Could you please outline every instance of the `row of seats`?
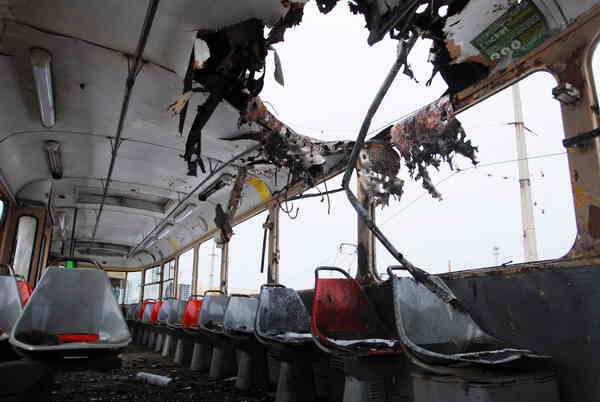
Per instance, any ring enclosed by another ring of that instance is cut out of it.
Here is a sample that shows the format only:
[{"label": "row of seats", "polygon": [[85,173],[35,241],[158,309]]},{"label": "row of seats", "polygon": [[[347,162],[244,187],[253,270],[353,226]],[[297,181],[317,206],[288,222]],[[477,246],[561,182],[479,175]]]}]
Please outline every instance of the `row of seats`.
[{"label": "row of seats", "polygon": [[[481,379],[497,368],[520,361],[523,367],[548,358],[527,350],[507,346],[484,331],[467,312],[450,307],[424,286],[410,278],[398,277],[390,271],[393,293],[395,328],[382,319],[362,286],[340,268],[317,267],[314,292],[302,294],[281,285],[263,285],[258,296],[228,295],[212,291],[185,301],[169,298],[162,300],[146,300],[128,310],[128,319],[136,341],[168,356],[173,352],[175,362],[189,365],[192,370],[208,370],[210,380],[232,375],[237,365],[236,388],[246,389],[252,385],[265,385],[269,372],[277,384],[277,401],[311,401],[318,397],[347,402],[412,400],[433,402],[446,400],[448,393],[442,392],[438,399],[430,394],[432,387],[417,387],[411,384],[411,372],[423,371],[429,374]],[[557,387],[552,376],[547,384],[548,396]],[[336,272],[340,277],[322,277],[325,272]],[[536,399],[521,398],[523,402]]]}]

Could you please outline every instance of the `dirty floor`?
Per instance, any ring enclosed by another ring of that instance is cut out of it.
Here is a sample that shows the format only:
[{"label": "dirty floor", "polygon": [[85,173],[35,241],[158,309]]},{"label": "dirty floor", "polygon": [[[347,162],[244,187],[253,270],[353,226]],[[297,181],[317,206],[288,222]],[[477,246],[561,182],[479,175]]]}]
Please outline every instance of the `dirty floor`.
[{"label": "dirty floor", "polygon": [[[254,389],[244,392],[235,389],[234,384],[235,378],[213,381],[207,380],[207,373],[194,372],[173,363],[172,358],[165,358],[156,353],[138,345],[130,345],[122,355],[123,365],[121,369],[112,370],[103,373],[90,371],[65,373],[56,376],[50,401],[199,401],[218,402],[222,401],[231,402],[261,402],[274,401],[274,390]],[[135,376],[139,371],[171,377],[173,380],[166,388],[138,381]]]}]

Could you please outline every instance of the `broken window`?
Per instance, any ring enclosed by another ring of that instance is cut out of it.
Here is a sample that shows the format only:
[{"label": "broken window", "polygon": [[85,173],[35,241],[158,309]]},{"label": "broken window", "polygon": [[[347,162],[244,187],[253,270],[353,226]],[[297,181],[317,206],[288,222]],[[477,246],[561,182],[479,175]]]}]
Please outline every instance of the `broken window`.
[{"label": "broken window", "polygon": [[[429,168],[432,183],[441,194],[442,200],[434,199],[414,181],[406,180],[403,199],[399,204],[390,200],[390,207],[377,210],[377,224],[413,264],[435,273],[511,263],[519,263],[524,261],[520,182],[516,148],[515,117],[513,110],[513,95],[509,88],[457,116],[471,140],[479,147],[478,156],[479,163],[475,168],[467,158],[454,158],[455,172],[442,165],[438,170]],[[532,198],[532,204],[537,240],[537,261],[564,256],[572,246],[576,232],[570,179],[566,153],[562,145],[564,135],[559,104],[552,97],[551,93],[557,82],[548,73],[536,73],[520,83],[524,113],[524,120]],[[387,266],[397,263],[378,242],[377,247],[377,268],[380,274],[384,273]],[[405,178],[406,172],[401,169],[400,177]]]},{"label": "broken window", "polygon": [[161,266],[155,266],[157,267],[150,268],[145,271],[144,291],[143,295],[144,299],[158,299],[160,296],[160,286],[161,270]]},{"label": "broken window", "polygon": [[163,269],[162,297],[174,297],[175,295],[174,283],[175,267],[176,264],[174,259],[164,264]]},{"label": "broken window", "polygon": [[[288,208],[293,210],[293,216],[280,212],[280,262],[280,281],[283,285],[297,289],[306,289],[314,287],[314,270],[319,266],[336,266],[352,272],[353,276],[356,272],[356,216],[343,191],[329,195],[329,202],[326,196],[320,196],[289,202]],[[327,182],[327,188],[332,191],[341,187],[341,175]],[[304,194],[318,194],[317,190],[313,189]],[[325,187],[322,183],[318,187],[321,192],[325,191]],[[297,217],[292,219],[296,213]]]},{"label": "broken window", "polygon": [[263,225],[269,213],[265,211],[241,223],[233,228],[234,234],[229,243],[228,280],[228,292],[231,294],[236,293],[247,294],[256,293],[260,288],[260,286],[267,282],[267,260],[268,244],[265,244],[265,264],[261,274],[261,266],[264,232]]}]

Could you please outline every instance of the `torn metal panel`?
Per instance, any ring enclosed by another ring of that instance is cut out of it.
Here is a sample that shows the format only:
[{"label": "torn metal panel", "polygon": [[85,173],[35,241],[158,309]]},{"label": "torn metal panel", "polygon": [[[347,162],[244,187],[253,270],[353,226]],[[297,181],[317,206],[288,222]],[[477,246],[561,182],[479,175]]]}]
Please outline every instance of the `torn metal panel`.
[{"label": "torn metal panel", "polygon": [[471,160],[473,164],[477,164],[476,157],[477,147],[473,146],[470,140],[466,140],[466,134],[460,123],[455,117],[450,98],[446,96],[424,107],[408,118],[385,130],[375,138],[382,140],[386,139],[390,141],[400,153],[404,163],[409,170],[410,175],[417,180],[421,180],[424,188],[435,198],[441,198],[441,194],[437,190],[431,181],[427,168],[431,166],[438,169],[444,161],[453,169],[452,160],[457,153]]},{"label": "torn metal panel", "polygon": [[240,125],[251,122],[262,124],[267,130],[261,132],[242,135],[227,139],[232,141],[248,139],[261,142],[262,146],[261,156],[245,161],[251,164],[258,164],[262,163],[271,164],[279,168],[287,168],[290,172],[290,184],[299,180],[303,180],[310,184],[317,177],[325,173],[325,167],[328,157],[334,155],[346,156],[349,152],[351,147],[351,142],[347,141],[323,142],[297,133],[285,125],[270,112],[259,97],[255,97],[249,102],[245,111],[241,113]]}]

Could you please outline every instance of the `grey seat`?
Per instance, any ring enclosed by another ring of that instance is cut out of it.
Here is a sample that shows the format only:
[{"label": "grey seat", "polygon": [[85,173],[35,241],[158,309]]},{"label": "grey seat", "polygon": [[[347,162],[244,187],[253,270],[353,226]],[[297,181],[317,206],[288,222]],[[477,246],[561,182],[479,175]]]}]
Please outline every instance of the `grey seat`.
[{"label": "grey seat", "polygon": [[48,267],[13,329],[9,342],[18,350],[26,353],[33,357],[49,354],[59,357],[67,357],[71,355],[81,356],[90,351],[116,351],[128,345],[131,340],[131,336],[122,313],[112,293],[111,286],[106,273],[99,269],[71,269],[59,267]]},{"label": "grey seat", "polygon": [[264,285],[261,288],[255,331],[257,336],[261,340],[293,345],[294,344],[313,343],[312,336],[310,332],[310,317],[303,302],[297,292],[293,289],[282,286]]},{"label": "grey seat", "polygon": [[16,278],[15,278],[10,271],[5,275],[0,275],[0,341],[4,341],[8,339],[11,331],[23,311],[22,303]]},{"label": "grey seat", "polygon": [[246,336],[246,337],[253,336],[256,318],[257,310],[259,302],[257,298],[240,296],[231,296],[223,318],[223,330],[226,335],[233,337]]},{"label": "grey seat", "polygon": [[[460,363],[469,363],[481,365],[498,365],[524,358],[549,358],[528,350],[507,345],[485,332],[473,319],[469,313],[458,310],[448,305],[423,285],[408,277],[397,277],[390,272],[393,284],[394,307],[398,334],[401,341],[411,354],[420,360],[435,365],[444,366]],[[437,277],[438,284],[446,288],[451,293],[443,281]]]}]

